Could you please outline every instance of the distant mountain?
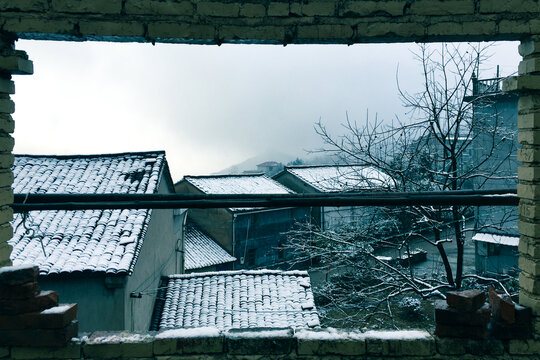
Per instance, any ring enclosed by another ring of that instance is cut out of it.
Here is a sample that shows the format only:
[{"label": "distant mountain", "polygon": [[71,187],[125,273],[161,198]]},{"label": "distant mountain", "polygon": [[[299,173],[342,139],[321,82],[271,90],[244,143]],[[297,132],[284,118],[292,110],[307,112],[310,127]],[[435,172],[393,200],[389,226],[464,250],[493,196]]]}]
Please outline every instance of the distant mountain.
[{"label": "distant mountain", "polygon": [[310,165],[333,164],[332,158],[330,156],[320,155],[319,156],[309,155],[294,156],[278,152],[266,152],[224,169],[214,173],[214,175],[235,174],[241,174],[247,172],[256,172],[257,168],[257,165],[267,161],[275,161],[284,165],[298,158],[300,158],[306,165]]}]

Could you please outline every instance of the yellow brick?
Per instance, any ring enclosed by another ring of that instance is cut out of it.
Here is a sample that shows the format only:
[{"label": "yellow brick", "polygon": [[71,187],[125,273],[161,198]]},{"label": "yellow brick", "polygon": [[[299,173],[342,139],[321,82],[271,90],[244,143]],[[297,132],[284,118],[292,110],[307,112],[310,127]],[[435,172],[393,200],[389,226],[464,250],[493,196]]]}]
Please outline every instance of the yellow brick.
[{"label": "yellow brick", "polygon": [[111,36],[142,37],[144,36],[144,28],[142,24],[138,22],[119,22],[92,21],[82,22],[79,24],[80,28],[80,32],[84,35]]},{"label": "yellow brick", "polygon": [[533,185],[523,184],[519,183],[517,187],[518,193],[519,198],[524,199],[529,199],[533,200],[540,199],[540,185]]},{"label": "yellow brick", "polygon": [[540,315],[540,296],[538,295],[532,294],[522,289],[519,294],[519,304],[520,304],[524,306],[531,307],[533,314],[538,315]]},{"label": "yellow brick", "polygon": [[309,2],[301,5],[301,14],[308,16],[333,16],[335,12],[335,2]]},{"label": "yellow brick", "polygon": [[0,136],[0,152],[11,152],[14,146],[14,140],[11,136],[7,135],[1,136],[1,133]]},{"label": "yellow brick", "polygon": [[523,129],[518,132],[518,142],[523,145],[540,145],[540,130],[535,130]]},{"label": "yellow brick", "polygon": [[3,187],[11,187],[13,183],[13,174],[11,170],[5,169],[7,170],[0,170],[0,188]]},{"label": "yellow brick", "polygon": [[529,113],[534,112],[539,112],[540,110],[540,95],[530,94],[526,95],[521,95],[518,100],[518,111],[520,115]]},{"label": "yellow brick", "polygon": [[14,82],[8,79],[2,78],[0,78],[0,93],[8,94],[12,94],[16,91],[15,90]]},{"label": "yellow brick", "polygon": [[60,348],[36,348],[14,347],[12,348],[11,359],[14,360],[47,359],[81,359],[81,342],[72,341],[65,346]]},{"label": "yellow brick", "polygon": [[285,30],[283,27],[273,26],[261,26],[257,27],[237,26],[222,26],[219,33],[220,38],[226,41],[249,40],[258,40],[263,39],[270,40],[274,40],[279,43],[283,43],[285,36]]},{"label": "yellow brick", "polygon": [[48,6],[48,0],[20,0],[16,1],[8,0],[0,0],[0,11],[42,11],[47,10]]},{"label": "yellow brick", "polygon": [[0,153],[0,169],[10,169],[12,166],[14,162],[14,155],[10,153]]},{"label": "yellow brick", "polygon": [[111,14],[120,14],[122,7],[122,0],[98,0],[86,1],[60,0],[52,0],[52,10],[56,12],[79,13]]},{"label": "yellow brick", "polygon": [[240,16],[245,17],[264,17],[266,14],[266,8],[265,6],[261,4],[256,4],[246,3],[244,4],[243,4],[240,10]]},{"label": "yellow brick", "polygon": [[11,224],[7,223],[9,224],[4,224],[0,225],[0,243],[4,243],[4,246],[7,246],[7,240],[11,239],[13,235],[13,230]]},{"label": "yellow brick", "polygon": [[287,3],[277,3],[271,2],[268,6],[268,10],[267,12],[268,16],[273,17],[284,17],[289,16],[289,4]]},{"label": "yellow brick", "polygon": [[12,246],[5,242],[9,239],[4,239],[4,241],[0,241],[0,267],[5,266],[9,266],[12,264],[10,258],[10,257],[12,250]]},{"label": "yellow brick", "polygon": [[519,268],[524,272],[528,274],[529,276],[536,277],[540,276],[540,258],[536,259],[527,255],[521,255],[518,260]]},{"label": "yellow brick", "polygon": [[521,236],[520,239],[519,246],[518,244],[518,249],[521,254],[525,254],[530,256],[532,257],[536,257],[540,258],[540,239],[531,238],[526,236]]},{"label": "yellow brick", "polygon": [[526,59],[520,62],[518,68],[518,72],[520,75],[529,74],[539,73],[540,71],[540,57],[536,57],[538,58],[534,58]]},{"label": "yellow brick", "polygon": [[[525,163],[533,163],[540,162],[540,148],[538,149],[534,147],[527,146],[520,149],[518,149],[517,156],[518,161]],[[530,174],[530,171],[534,171],[532,166],[529,167],[521,166],[525,168],[523,169],[518,168],[518,176],[524,180],[531,181],[523,177],[523,178],[519,175],[519,171],[522,171],[524,175],[528,172],[527,174]]]},{"label": "yellow brick", "polygon": [[383,14],[389,16],[399,16],[403,15],[404,9],[406,2],[400,1],[346,1],[340,12],[340,16],[351,16],[355,17],[359,16],[361,17],[374,16]]},{"label": "yellow brick", "polygon": [[528,292],[527,293],[536,295],[540,295],[540,278],[532,276],[530,276],[526,273],[523,270],[519,275],[519,279],[520,289],[521,289]]},{"label": "yellow brick", "polygon": [[506,0],[502,1],[488,0],[480,0],[479,7],[480,13],[504,13],[508,12],[513,13],[538,11],[539,9],[537,0]]},{"label": "yellow brick", "polygon": [[519,206],[518,205],[519,215],[530,220],[540,220],[540,204],[538,204],[534,201],[531,201],[521,200]]},{"label": "yellow brick", "polygon": [[540,90],[540,75],[520,75],[522,76],[511,77],[504,80],[503,83],[502,89],[504,92],[521,91],[529,91]]},{"label": "yellow brick", "polygon": [[50,34],[71,34],[69,33],[75,34],[75,22],[67,20],[52,20],[48,19],[31,17],[32,18],[24,18],[19,17],[7,19],[3,27],[4,31],[17,32],[39,33]]},{"label": "yellow brick", "polygon": [[516,34],[531,33],[531,24],[530,20],[524,20],[520,19],[516,20],[509,20],[505,19],[500,21],[498,28],[500,33],[509,34]]},{"label": "yellow brick", "polygon": [[352,27],[344,25],[310,25],[308,26],[302,26],[298,27],[298,32],[297,37],[301,40],[313,40],[317,39],[326,40],[337,40],[343,42],[350,41],[353,35]]},{"label": "yellow brick", "polygon": [[13,74],[23,75],[26,74],[33,74],[33,65],[31,61],[17,56],[6,55],[8,56],[0,56],[0,71],[7,72]]},{"label": "yellow brick", "polygon": [[534,40],[527,40],[529,41],[525,41],[520,44],[518,49],[521,56],[526,57],[531,55],[538,54],[540,53],[540,41]]},{"label": "yellow brick", "polygon": [[12,100],[8,99],[0,99],[0,113],[9,114],[11,114],[15,112],[15,104]]},{"label": "yellow brick", "polygon": [[418,0],[412,2],[409,10],[409,14],[418,15],[455,15],[474,14],[474,0],[447,0],[443,1],[431,0]]},{"label": "yellow brick", "polygon": [[[536,181],[540,182],[540,167],[536,166],[537,167],[529,166],[520,166],[518,169],[518,177],[521,181],[525,181],[532,182]],[[537,158],[540,158],[540,150],[534,152],[537,156]],[[524,152],[520,152],[521,155]],[[524,161],[522,160],[517,160],[520,161]]]},{"label": "yellow brick", "polygon": [[520,234],[523,235],[533,238],[540,238],[540,222],[524,221],[526,220],[522,219],[518,222],[518,229]]},{"label": "yellow brick", "polygon": [[213,42],[215,38],[215,30],[213,26],[209,25],[195,25],[183,24],[176,22],[157,22],[148,24],[148,34],[151,39],[190,39],[201,40],[201,42]]},{"label": "yellow brick", "polygon": [[361,37],[365,35],[369,37],[394,38],[395,34],[399,34],[400,37],[411,38],[424,35],[424,28],[422,25],[415,23],[395,23],[393,24],[389,23],[385,24],[381,23],[376,23],[368,25],[366,30],[366,34],[361,34],[359,31],[359,36]]},{"label": "yellow brick", "polygon": [[160,1],[138,0],[130,0],[126,2],[125,8],[126,14],[150,15],[194,15],[194,5],[189,1]]},{"label": "yellow brick", "polygon": [[531,113],[518,115],[518,121],[517,121],[519,130],[520,129],[531,129],[536,128],[540,129],[540,112],[533,112]]},{"label": "yellow brick", "polygon": [[[13,119],[10,114],[4,113],[0,113],[0,132],[7,133],[12,133],[14,130],[15,125]],[[1,163],[0,166],[1,168]]]},{"label": "yellow brick", "polygon": [[496,33],[496,26],[495,22],[490,21],[482,22],[466,22],[462,23],[458,22],[446,22],[436,23],[432,25],[428,26],[427,33],[428,36],[440,36],[449,37],[461,35],[492,35]]},{"label": "yellow brick", "polygon": [[197,14],[203,16],[226,17],[236,17],[239,15],[240,7],[240,3],[230,3],[208,2],[198,2],[197,5]]},{"label": "yellow brick", "polygon": [[[512,339],[514,340],[509,340],[508,345],[508,353],[511,355],[536,355],[540,354],[540,340],[536,339],[530,339],[522,340]],[[530,359],[530,356],[525,358]]]},{"label": "yellow brick", "polygon": [[13,220],[13,211],[11,207],[7,206],[4,206],[0,207],[0,225],[6,224]]}]

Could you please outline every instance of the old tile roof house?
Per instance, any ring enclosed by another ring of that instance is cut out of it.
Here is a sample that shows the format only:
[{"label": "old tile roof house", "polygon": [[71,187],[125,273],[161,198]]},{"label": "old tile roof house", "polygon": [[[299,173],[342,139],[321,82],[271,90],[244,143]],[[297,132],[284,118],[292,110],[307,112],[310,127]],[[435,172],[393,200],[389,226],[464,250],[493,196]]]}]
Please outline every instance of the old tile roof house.
[{"label": "old tile roof house", "polygon": [[196,327],[215,327],[222,330],[237,328],[274,328],[287,327],[298,328],[319,327],[319,318],[314,303],[309,277],[306,271],[293,271],[254,270],[245,271],[212,272],[195,274],[175,275],[164,277],[157,296],[150,330],[161,330],[171,328]]},{"label": "old tile roof house", "polygon": [[[142,330],[148,329],[153,303],[153,296],[129,297],[132,292],[137,294],[143,290],[157,288],[161,276],[182,271],[181,240],[182,221],[169,210],[132,209],[126,210],[32,211],[25,216],[16,213],[12,223],[15,234],[9,242],[13,247],[11,258],[14,265],[27,263],[40,266],[40,287],[58,290],[61,302],[75,302],[79,304],[80,331],[101,330]],[[93,194],[117,193],[130,194],[174,193],[174,188],[163,151],[97,155],[60,156],[16,155],[13,168],[14,180],[13,193],[39,193],[58,194],[62,193]]]},{"label": "old tile roof house", "polygon": [[[302,222],[309,221],[309,208],[278,208],[274,209],[252,208],[228,208],[226,209],[190,209],[188,213],[188,220],[196,224],[220,244],[226,251],[237,259],[233,264],[233,269],[238,269],[268,267],[280,267],[276,264],[284,264],[286,259],[284,252],[280,250],[285,238],[284,233],[290,230],[296,222]],[[242,175],[186,176],[175,185],[176,193],[197,194],[290,194],[291,190],[262,174]]]},{"label": "old tile roof house", "polygon": [[188,223],[185,229],[184,238],[184,266],[185,272],[200,272],[222,270],[230,270],[232,263],[237,259],[226,251],[207,234],[194,223]]},{"label": "old tile roof house", "polygon": [[[376,169],[357,165],[317,165],[313,166],[286,166],[283,171],[275,175],[273,179],[298,193],[334,193],[356,191],[374,191],[384,189],[388,179],[386,175]],[[313,207],[312,214],[314,223],[319,224],[323,230],[336,230],[348,226],[357,226],[361,218],[368,208],[348,206],[343,207]]]}]

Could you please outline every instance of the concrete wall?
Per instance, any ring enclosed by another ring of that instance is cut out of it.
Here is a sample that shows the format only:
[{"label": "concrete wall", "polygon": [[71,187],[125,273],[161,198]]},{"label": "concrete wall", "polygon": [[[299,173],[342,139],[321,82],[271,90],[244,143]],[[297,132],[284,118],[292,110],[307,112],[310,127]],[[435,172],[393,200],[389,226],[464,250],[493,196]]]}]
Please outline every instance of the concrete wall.
[{"label": "concrete wall", "polygon": [[[182,272],[183,266],[183,257],[181,252],[177,251],[178,245],[178,234],[181,234],[181,230],[175,228],[173,209],[154,209],[152,213],[145,239],[132,275],[127,277],[124,295],[125,304],[123,329],[141,331],[148,331],[156,293],[161,276]],[[161,177],[158,193],[162,194],[171,193],[164,177]],[[130,297],[131,292],[143,293],[141,298]]]},{"label": "concrete wall", "polygon": [[517,40],[526,35],[540,33],[540,3],[535,0],[349,0],[342,1],[324,0],[307,1],[259,0],[166,0],[162,1],[146,0],[0,0],[0,31],[17,33],[21,38],[64,40],[77,40],[146,41],[220,44],[226,42],[243,42],[285,44],[292,43],[337,43],[350,44],[358,42],[470,40]]},{"label": "concrete wall", "polygon": [[[123,330],[125,321],[124,314],[126,304],[124,300],[125,288],[107,288],[105,285],[105,276],[102,274],[79,274],[75,276],[40,277],[38,281],[40,286],[43,290],[54,290],[58,292],[60,303],[78,303],[78,309],[77,318],[79,321],[79,331],[83,332],[94,331],[97,329],[106,330]],[[119,280],[123,281],[126,278],[122,276]]]}]

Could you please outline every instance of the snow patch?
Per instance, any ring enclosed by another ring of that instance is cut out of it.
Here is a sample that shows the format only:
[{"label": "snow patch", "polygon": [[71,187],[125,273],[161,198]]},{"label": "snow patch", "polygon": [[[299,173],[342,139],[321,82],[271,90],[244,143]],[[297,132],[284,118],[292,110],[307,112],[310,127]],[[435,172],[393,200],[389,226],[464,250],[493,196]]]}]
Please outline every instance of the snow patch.
[{"label": "snow patch", "polygon": [[367,331],[367,332],[362,335],[367,338],[379,339],[390,340],[410,340],[431,338],[431,336],[428,332],[420,330],[410,330],[388,331],[371,331]]},{"label": "snow patch", "polygon": [[196,328],[187,328],[166,330],[160,333],[155,336],[156,339],[181,338],[191,338],[212,337],[216,337],[220,336],[220,332],[217,328],[213,327],[200,327]]},{"label": "snow patch", "polygon": [[243,338],[286,338],[291,337],[292,333],[292,329],[254,329],[250,330],[238,329],[232,329],[227,332],[227,336],[230,338],[236,338],[234,339]]}]

